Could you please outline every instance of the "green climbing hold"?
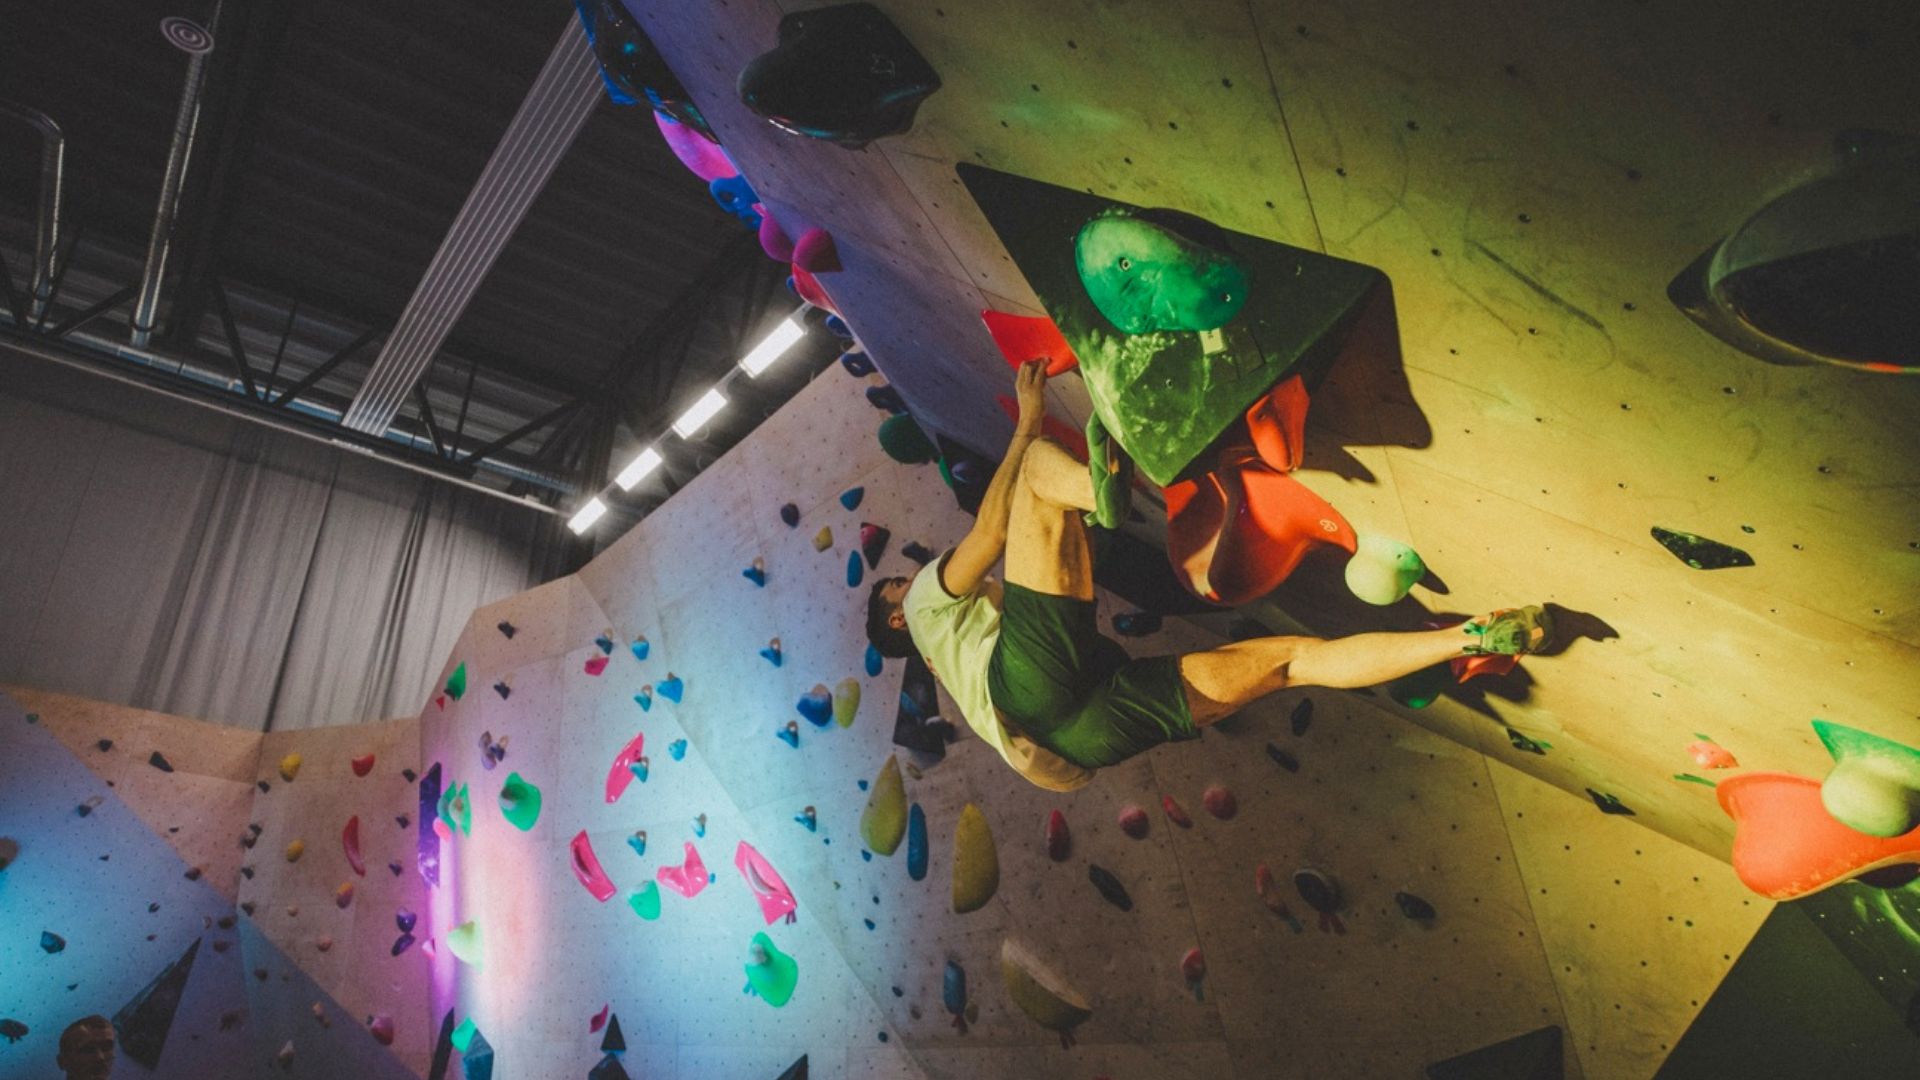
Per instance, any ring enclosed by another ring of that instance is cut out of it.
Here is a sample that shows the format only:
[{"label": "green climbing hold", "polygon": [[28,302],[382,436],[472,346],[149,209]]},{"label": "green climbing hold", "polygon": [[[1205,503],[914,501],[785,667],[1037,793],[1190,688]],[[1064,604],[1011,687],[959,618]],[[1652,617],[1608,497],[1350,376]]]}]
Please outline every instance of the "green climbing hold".
[{"label": "green climbing hold", "polygon": [[1248,274],[1223,245],[1220,230],[1196,218],[1170,211],[1133,211],[1116,207],[1103,212],[1081,228],[1075,239],[1075,260],[1080,279],[1097,310],[1122,332],[1135,335],[1161,331],[1209,331],[1231,322],[1247,301]]},{"label": "green climbing hold", "polygon": [[952,885],[952,906],[955,913],[965,914],[982,908],[991,900],[999,885],[999,867],[994,840],[984,815],[974,803],[968,803],[963,808],[956,828],[954,848]]},{"label": "green climbing hold", "polygon": [[779,950],[764,932],[754,934],[745,968],[749,984],[755,993],[773,1007],[782,1007],[790,1000],[797,984],[798,968],[797,961]]},{"label": "green climbing hold", "polygon": [[450,1037],[450,1041],[454,1049],[463,1054],[467,1051],[474,1036],[477,1032],[477,1025],[470,1015],[460,1023],[453,1031]]},{"label": "green climbing hold", "polygon": [[1425,575],[1426,567],[1419,555],[1408,545],[1386,537],[1368,534],[1359,537],[1357,550],[1347,563],[1344,576],[1350,592],[1364,602],[1378,606],[1390,605],[1405,597],[1413,586]]},{"label": "green climbing hold", "polygon": [[466,691],[468,679],[466,665],[462,661],[449,677],[445,685],[445,692],[447,696],[456,701],[460,700]]},{"label": "green climbing hold", "polygon": [[443,791],[438,804],[438,815],[450,833],[456,830],[463,835],[471,835],[471,808],[468,787],[463,783],[450,786]]},{"label": "green climbing hold", "polygon": [[893,460],[907,465],[920,465],[934,460],[938,455],[938,450],[910,414],[900,414],[888,417],[879,427],[878,440],[884,452]]},{"label": "green climbing hold", "polygon": [[1652,537],[1678,558],[1692,568],[1700,570],[1714,570],[1755,565],[1753,558],[1744,550],[1695,534],[1656,527],[1651,528]]},{"label": "green climbing hold", "polygon": [[1920,825],[1920,751],[1884,737],[1826,720],[1813,720],[1814,730],[1837,763],[1821,784],[1822,804],[1835,819],[1859,832],[1878,837],[1900,836]]},{"label": "green climbing hold", "polygon": [[1673,775],[1673,779],[1677,781],[1702,785],[1711,788],[1717,788],[1717,784],[1713,781],[1693,774],[1683,773]]},{"label": "green climbing hold", "polygon": [[640,918],[650,921],[659,919],[662,909],[660,892],[655,881],[647,880],[639,890],[629,895],[628,904]]},{"label": "green climbing hold", "polygon": [[542,794],[539,788],[525,781],[516,771],[508,776],[499,796],[501,810],[507,821],[523,832],[531,829],[539,818],[542,806]]},{"label": "green climbing hold", "polygon": [[1438,697],[1451,680],[1451,673],[1448,665],[1443,662],[1391,681],[1387,688],[1389,696],[1398,703],[1406,707],[1416,709],[1424,708]]},{"label": "green climbing hold", "polygon": [[482,942],[480,930],[476,922],[470,920],[449,930],[446,935],[445,941],[448,948],[456,958],[477,970],[482,968],[481,948]]},{"label": "green climbing hold", "polygon": [[1535,740],[1509,726],[1506,730],[1511,745],[1518,750],[1544,756],[1552,744],[1541,740]]},{"label": "green climbing hold", "polygon": [[896,757],[891,755],[871,787],[868,801],[861,818],[860,829],[862,838],[870,851],[888,857],[896,850],[905,834],[908,811],[902,776]]},{"label": "green climbing hold", "polygon": [[861,698],[861,686],[857,679],[849,677],[842,680],[834,687],[832,698],[832,714],[839,727],[846,728],[852,725],[856,717]]}]

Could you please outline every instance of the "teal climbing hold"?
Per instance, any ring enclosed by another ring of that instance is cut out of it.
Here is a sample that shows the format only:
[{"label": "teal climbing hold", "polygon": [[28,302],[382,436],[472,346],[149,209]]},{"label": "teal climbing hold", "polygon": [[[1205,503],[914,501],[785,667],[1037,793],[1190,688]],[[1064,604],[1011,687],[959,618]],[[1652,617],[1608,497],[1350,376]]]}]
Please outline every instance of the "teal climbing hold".
[{"label": "teal climbing hold", "polygon": [[839,497],[839,502],[848,511],[856,510],[861,504],[864,498],[864,487],[858,486],[845,490]]},{"label": "teal climbing hold", "polygon": [[927,876],[929,851],[928,832],[924,812],[917,802],[910,807],[907,840],[907,867],[910,878],[915,881],[923,880]]},{"label": "teal climbing hold", "polygon": [[651,687],[642,687],[641,691],[633,695],[633,700],[641,707],[643,711],[650,711],[652,704],[653,693]]},{"label": "teal climbing hold", "polygon": [[799,730],[796,723],[789,722],[776,733],[778,737],[792,747],[797,748],[799,744]]},{"label": "teal climbing hold", "polygon": [[643,636],[637,636],[629,646],[636,661],[643,661],[647,659],[650,652],[650,642]]},{"label": "teal climbing hold", "polygon": [[859,586],[863,579],[863,568],[859,551],[849,552],[846,576],[847,584],[850,588]]},{"label": "teal climbing hold", "polygon": [[783,660],[783,654],[780,638],[773,638],[766,647],[759,649],[759,655],[768,661],[776,668],[782,666]]},{"label": "teal climbing hold", "polygon": [[669,744],[669,754],[676,761],[683,760],[688,746],[687,739],[678,739]]},{"label": "teal climbing hold", "polygon": [[610,655],[614,644],[611,638],[607,634],[603,633],[594,638],[594,644],[600,649],[602,653]]},{"label": "teal climbing hold", "polygon": [[684,682],[670,671],[667,679],[663,680],[656,684],[655,689],[663,697],[675,703],[681,702],[684,691]]},{"label": "teal climbing hold", "polygon": [[751,565],[742,571],[741,575],[759,587],[765,587],[767,580],[766,570],[764,560],[760,558],[756,558]]}]

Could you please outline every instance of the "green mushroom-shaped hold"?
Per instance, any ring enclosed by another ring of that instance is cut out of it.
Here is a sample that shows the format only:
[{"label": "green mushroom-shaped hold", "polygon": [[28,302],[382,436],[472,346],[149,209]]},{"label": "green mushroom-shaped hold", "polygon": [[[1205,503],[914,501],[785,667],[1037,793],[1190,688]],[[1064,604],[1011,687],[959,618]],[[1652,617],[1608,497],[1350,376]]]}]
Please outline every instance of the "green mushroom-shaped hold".
[{"label": "green mushroom-shaped hold", "polygon": [[1835,819],[1857,831],[1879,837],[1901,836],[1920,825],[1920,751],[1889,739],[1843,725],[1816,719],[1812,726],[1837,763],[1820,785],[1823,806]]},{"label": "green mushroom-shaped hold", "polygon": [[1356,552],[1348,561],[1345,571],[1346,584],[1354,596],[1370,604],[1381,606],[1391,605],[1407,595],[1413,585],[1425,575],[1426,567],[1419,555],[1408,545],[1383,536],[1361,535]]},{"label": "green mushroom-shaped hold", "polygon": [[868,801],[861,818],[860,828],[862,838],[871,852],[888,857],[896,850],[905,834],[908,810],[901,773],[896,757],[891,755],[871,787]]},{"label": "green mushroom-shaped hold", "polygon": [[749,959],[745,967],[749,985],[760,998],[775,1008],[784,1006],[791,998],[797,983],[798,968],[797,961],[777,948],[766,933],[755,933],[750,946]]},{"label": "green mushroom-shaped hold", "polygon": [[1115,209],[1101,213],[1081,228],[1075,239],[1075,260],[1080,279],[1094,305],[1116,328],[1130,335],[1160,331],[1206,331],[1220,328],[1238,315],[1246,302],[1249,283],[1246,271],[1225,249],[1220,229],[1200,219],[1169,210],[1134,211]]},{"label": "green mushroom-shaped hold", "polygon": [[539,818],[542,806],[542,794],[539,788],[524,780],[517,772],[512,772],[508,777],[500,793],[499,799],[501,810],[507,821],[523,832],[531,829]]}]

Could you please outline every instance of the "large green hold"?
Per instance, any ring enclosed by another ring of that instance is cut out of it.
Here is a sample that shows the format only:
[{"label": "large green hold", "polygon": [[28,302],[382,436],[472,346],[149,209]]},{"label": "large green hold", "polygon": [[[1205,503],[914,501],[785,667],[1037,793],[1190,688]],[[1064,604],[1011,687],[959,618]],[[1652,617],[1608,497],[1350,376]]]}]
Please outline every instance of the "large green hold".
[{"label": "large green hold", "polygon": [[1248,274],[1230,254],[1203,241],[1203,234],[1220,230],[1196,219],[1163,211],[1137,212],[1114,206],[1085,224],[1076,235],[1074,253],[1079,278],[1098,311],[1121,331],[1136,335],[1160,331],[1207,331],[1219,328],[1237,316],[1247,300]]},{"label": "large green hold", "polygon": [[628,897],[628,904],[640,918],[650,921],[660,918],[662,909],[660,892],[656,883],[649,879],[635,892]]},{"label": "large green hold", "polygon": [[445,693],[452,699],[456,701],[460,700],[466,691],[468,679],[466,666],[463,661],[449,677],[445,685]]},{"label": "large green hold", "polygon": [[471,835],[471,803],[467,785],[463,783],[449,786],[443,792],[438,804],[438,815],[450,833],[457,831],[463,835]]},{"label": "large green hold", "polygon": [[1813,728],[1837,763],[1821,783],[1822,804],[1835,819],[1857,831],[1879,837],[1901,836],[1920,825],[1920,751],[1884,737],[1829,721],[1814,720]]},{"label": "large green hold", "polygon": [[955,832],[952,886],[952,906],[956,913],[965,914],[982,908],[991,900],[999,885],[999,867],[995,843],[984,815],[976,805],[968,802],[962,810]]},{"label": "large green hold", "polygon": [[445,938],[445,943],[454,956],[462,962],[478,970],[483,966],[481,954],[482,942],[480,930],[476,922],[470,920],[447,931]]},{"label": "large green hold", "polygon": [[906,832],[908,809],[901,772],[896,757],[890,756],[870,789],[868,801],[861,818],[860,829],[864,844],[875,854],[890,856],[898,847]]},{"label": "large green hold", "polygon": [[780,951],[763,931],[753,936],[746,972],[749,984],[758,996],[774,1007],[782,1007],[790,1000],[797,984],[798,966],[794,958]]},{"label": "large green hold", "polygon": [[509,774],[499,796],[501,810],[507,821],[523,832],[531,829],[539,818],[542,806],[542,794],[539,788],[525,781],[516,771]]}]

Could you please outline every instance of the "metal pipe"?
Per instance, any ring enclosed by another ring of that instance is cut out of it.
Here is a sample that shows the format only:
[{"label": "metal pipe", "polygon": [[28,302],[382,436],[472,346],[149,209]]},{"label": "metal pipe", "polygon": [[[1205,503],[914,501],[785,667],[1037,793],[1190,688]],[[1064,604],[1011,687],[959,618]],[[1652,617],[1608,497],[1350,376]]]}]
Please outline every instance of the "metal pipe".
[{"label": "metal pipe", "polygon": [[[144,349],[151,343],[179,200],[197,127],[202,89],[212,46],[202,50],[191,52],[181,98],[173,126],[173,134],[136,304],[130,322],[129,342],[135,349]],[[208,31],[216,30],[220,11],[217,5]]]},{"label": "metal pipe", "polygon": [[55,121],[44,112],[14,103],[0,101],[0,114],[23,122],[35,128],[42,136],[40,196],[35,246],[35,258],[29,291],[32,298],[29,316],[35,323],[43,320],[51,300],[59,255],[59,237],[63,190],[65,140],[63,132]]}]

